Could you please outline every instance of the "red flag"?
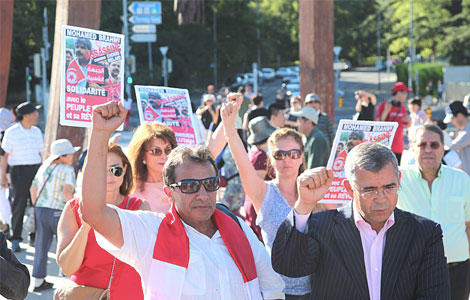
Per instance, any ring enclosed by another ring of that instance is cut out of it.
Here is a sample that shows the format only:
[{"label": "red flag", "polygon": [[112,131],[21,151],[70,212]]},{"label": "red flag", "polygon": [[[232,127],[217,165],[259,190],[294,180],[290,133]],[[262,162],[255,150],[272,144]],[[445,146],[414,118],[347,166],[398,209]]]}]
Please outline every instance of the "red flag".
[{"label": "red flag", "polygon": [[76,60],[73,60],[70,64],[67,70],[66,75],[66,85],[70,85],[75,86],[81,81],[85,78],[85,76],[81,69]]},{"label": "red flag", "polygon": [[144,115],[144,120],[148,121],[152,121],[156,120],[159,116],[159,114],[151,107],[149,106],[145,108]]},{"label": "red flag", "polygon": [[344,150],[340,153],[339,153],[335,160],[334,160],[332,168],[334,172],[339,172],[343,170],[344,168],[345,162],[347,155],[347,154],[346,150]]}]

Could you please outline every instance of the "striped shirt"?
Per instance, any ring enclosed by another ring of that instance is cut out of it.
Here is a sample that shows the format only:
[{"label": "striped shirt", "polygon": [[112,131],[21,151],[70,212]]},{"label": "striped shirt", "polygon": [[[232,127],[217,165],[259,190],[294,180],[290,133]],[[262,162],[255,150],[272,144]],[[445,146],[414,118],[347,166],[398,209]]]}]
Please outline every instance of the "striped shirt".
[{"label": "striped shirt", "polygon": [[333,144],[333,142],[335,137],[335,133],[334,128],[332,122],[330,118],[326,113],[322,112],[320,112],[317,126],[323,134],[329,143],[330,147],[330,149]]},{"label": "striped shirt", "polygon": [[[42,165],[39,169],[33,181],[32,185],[38,189],[38,194],[44,184],[44,187],[36,202],[36,207],[41,207],[62,210],[67,202],[64,195],[63,190],[64,186],[68,184],[75,188],[76,182],[74,168],[71,166],[60,164],[54,164],[52,165]],[[49,177],[51,173],[53,174]]]},{"label": "striped shirt", "polygon": [[38,127],[32,126],[30,129],[26,129],[21,125],[20,121],[6,130],[1,147],[8,155],[8,164],[11,166],[40,164],[42,160],[41,156],[44,149],[43,135]]}]

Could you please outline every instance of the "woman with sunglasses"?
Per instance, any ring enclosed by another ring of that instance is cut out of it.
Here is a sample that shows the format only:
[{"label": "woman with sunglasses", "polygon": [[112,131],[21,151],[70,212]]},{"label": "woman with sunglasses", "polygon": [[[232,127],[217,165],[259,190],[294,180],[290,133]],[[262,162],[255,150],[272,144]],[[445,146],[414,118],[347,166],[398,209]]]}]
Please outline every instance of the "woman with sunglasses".
[{"label": "woman with sunglasses", "polygon": [[148,201],[152,211],[162,213],[167,212],[170,207],[170,203],[163,191],[164,186],[162,173],[163,167],[173,149],[177,147],[177,143],[175,135],[170,127],[156,123],[151,124],[144,124],[138,127],[133,136],[128,149],[130,163],[135,174],[134,179],[134,185],[135,189],[132,195]]},{"label": "woman with sunglasses", "polygon": [[[298,197],[296,182],[298,175],[304,171],[303,158],[304,148],[301,135],[292,129],[284,128],[278,129],[272,133],[268,140],[269,156],[268,154],[269,165],[274,168],[275,178],[270,181],[265,181],[257,176],[257,172],[251,163],[234,124],[238,108],[233,102],[229,102],[222,110],[222,119],[225,132],[225,136],[239,171],[245,193],[250,199],[258,215],[257,223],[261,228],[263,240],[269,253],[278,229],[292,209]],[[290,278],[281,275],[286,285],[284,291],[287,299],[308,299],[310,290],[310,277]],[[237,98],[236,93],[228,96]]]},{"label": "woman with sunglasses", "polygon": [[[67,203],[59,221],[58,233],[57,262],[63,273],[78,285],[106,289],[110,286],[110,299],[143,299],[140,276],[132,267],[116,259],[107,252],[98,246],[95,237],[95,233],[87,223],[83,222],[79,209],[79,199],[73,199]],[[150,210],[149,204],[144,200],[128,195],[133,185],[132,169],[128,160],[120,146],[113,144],[108,146],[107,163],[107,182],[106,203],[123,209],[134,210]]]}]

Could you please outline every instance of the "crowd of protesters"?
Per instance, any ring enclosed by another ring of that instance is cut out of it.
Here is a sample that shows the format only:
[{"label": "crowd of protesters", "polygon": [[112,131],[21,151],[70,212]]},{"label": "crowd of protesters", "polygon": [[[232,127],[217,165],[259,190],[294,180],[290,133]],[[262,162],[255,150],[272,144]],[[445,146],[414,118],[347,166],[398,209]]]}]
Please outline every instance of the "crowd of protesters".
[{"label": "crowd of protesters", "polygon": [[[56,289],[55,299],[106,294],[112,299],[437,299],[468,300],[470,289],[470,127],[467,110],[460,100],[447,105],[445,120],[430,119],[422,109],[420,97],[409,98],[410,89],[399,81],[393,88],[391,98],[378,104],[375,94],[362,90],[356,91],[355,120],[398,122],[398,128],[390,149],[378,144],[361,143],[363,132],[351,132],[349,139],[353,144],[346,160],[344,186],[354,200],[344,206],[317,203],[324,195],[332,181],[332,171],[326,168],[335,137],[334,126],[328,114],[322,111],[322,99],[315,93],[287,98],[281,92],[267,108],[262,94],[254,94],[250,86],[233,94],[225,89],[217,95],[210,84],[199,108],[193,108],[201,146],[190,148],[178,146],[174,132],[168,127],[157,123],[140,125],[135,131],[126,153],[109,138],[124,121],[129,127],[126,106],[113,101],[93,109],[93,123],[81,179],[77,182],[73,166],[74,153],[80,150],[64,138],[52,143],[49,158],[41,161],[44,150],[43,135],[37,126],[38,112],[31,103],[22,103],[12,111],[0,109],[2,137],[0,167],[0,263],[0,296],[22,299],[30,280],[34,280],[34,292],[54,288],[47,280],[47,255],[53,239],[57,235],[57,263],[70,281],[70,286]],[[20,252],[21,233],[27,206],[33,206],[36,233],[29,236],[35,250],[32,278],[11,252]],[[458,131],[450,135],[445,132],[447,123],[452,123]],[[406,137],[409,141],[409,155],[404,155]],[[5,237],[11,241],[11,251],[6,247]]]}]

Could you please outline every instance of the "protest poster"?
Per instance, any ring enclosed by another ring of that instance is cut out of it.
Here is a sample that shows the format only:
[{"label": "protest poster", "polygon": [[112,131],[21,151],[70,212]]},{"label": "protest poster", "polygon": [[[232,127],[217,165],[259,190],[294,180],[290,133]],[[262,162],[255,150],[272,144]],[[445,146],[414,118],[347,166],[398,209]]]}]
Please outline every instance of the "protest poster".
[{"label": "protest poster", "polygon": [[62,26],[62,59],[60,115],[60,125],[83,127],[91,127],[92,107],[112,100],[119,101],[123,100],[124,76],[123,68],[124,64],[124,35],[71,26]]},{"label": "protest poster", "polygon": [[327,168],[333,170],[334,178],[328,191],[319,203],[326,203],[343,204],[347,203],[352,199],[347,192],[343,184],[345,177],[344,167],[348,152],[352,150],[357,145],[364,142],[378,142],[390,148],[399,123],[393,122],[354,121],[352,120],[340,120],[329,159]]},{"label": "protest poster", "polygon": [[192,112],[189,94],[187,89],[152,86],[142,86],[136,85],[135,90],[137,99],[137,103],[141,124],[156,122],[171,127],[175,134],[178,145],[189,146],[195,146],[198,144],[197,137],[193,125],[195,121]]}]

